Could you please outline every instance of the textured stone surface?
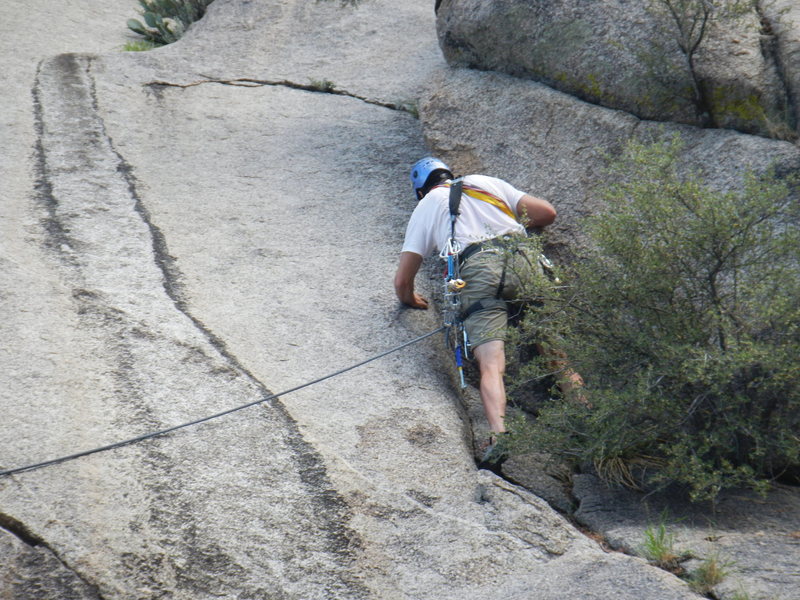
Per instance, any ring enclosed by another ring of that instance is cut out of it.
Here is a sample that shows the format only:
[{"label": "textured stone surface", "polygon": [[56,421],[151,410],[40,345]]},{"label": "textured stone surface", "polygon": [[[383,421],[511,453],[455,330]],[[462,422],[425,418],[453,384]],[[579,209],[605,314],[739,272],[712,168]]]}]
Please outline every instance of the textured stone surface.
[{"label": "textured stone surface", "polygon": [[3,566],[0,572],[0,596],[5,600],[27,599],[46,600],[100,600],[96,589],[82,581],[76,573],[68,568],[46,547],[42,547],[40,541],[28,538],[15,537],[4,528],[13,526],[6,522],[0,530],[0,555],[3,559]]},{"label": "textured stone surface", "polygon": [[800,491],[795,487],[779,486],[764,499],[748,491],[726,491],[721,494],[714,506],[690,504],[677,495],[664,493],[645,496],[629,490],[608,488],[591,475],[579,475],[575,477],[574,493],[581,504],[575,514],[577,520],[594,531],[601,533],[612,547],[641,555],[645,529],[663,524],[674,538],[674,548],[677,553],[690,552],[696,559],[685,562],[685,568],[690,571],[698,567],[702,558],[716,558],[728,573],[714,591],[719,599],[733,599],[745,592],[752,599],[797,600],[800,596]]},{"label": "textured stone surface", "polygon": [[711,184],[723,189],[734,188],[747,168],[762,172],[774,163],[782,173],[800,169],[800,150],[793,144],[735,132],[640,120],[625,112],[603,108],[581,101],[541,84],[500,74],[450,68],[441,70],[430,82],[420,102],[420,113],[427,144],[459,173],[486,172],[505,178],[519,187],[552,201],[559,212],[558,221],[547,229],[547,239],[554,256],[567,256],[570,247],[583,243],[579,220],[599,208],[597,188],[605,179],[606,155],[615,155],[630,137],[671,136],[678,132],[686,144],[686,166],[706,173]]},{"label": "textured stone surface", "polygon": [[415,0],[388,8],[386,2],[370,0],[348,7],[338,0],[287,1],[215,1],[209,8],[209,18],[195,24],[180,44],[166,47],[158,51],[168,57],[165,73],[175,81],[204,77],[225,78],[234,75],[277,81],[287,80],[299,84],[329,83],[339,90],[345,90],[370,100],[401,105],[414,103],[429,72],[441,65],[443,61],[436,37],[432,2]]},{"label": "textured stone surface", "polygon": [[[691,70],[676,41],[677,28],[668,16],[649,10],[646,2],[619,0],[599,2],[504,0],[443,0],[438,12],[437,28],[442,49],[450,65],[499,71],[539,81],[592,103],[624,110],[642,118],[699,125],[705,122],[693,101]],[[792,93],[780,71],[793,72],[797,66],[786,61],[780,66],[762,35],[761,11],[755,6],[743,16],[716,20],[707,27],[705,39],[694,57],[695,70],[713,125],[774,137],[792,136],[797,127],[791,114]],[[796,53],[800,47],[795,36],[782,36],[783,53]]]},{"label": "textured stone surface", "polygon": [[[569,491],[569,479],[572,472],[553,458],[533,453],[515,453],[502,466],[502,477],[525,488],[544,500],[562,514],[570,514],[575,507]],[[490,434],[490,430],[476,385],[474,363],[467,362],[465,366],[468,386],[461,392],[460,397],[465,413],[465,417],[472,426],[472,450],[476,461],[480,461],[485,451],[485,446]],[[510,403],[506,415],[512,419],[521,416],[521,410]],[[453,367],[452,385],[459,390],[461,384]]]},{"label": "textured stone surface", "polygon": [[[419,121],[396,105],[421,87],[423,77],[442,60],[423,49],[436,47],[430,2],[364,2],[357,10],[326,2],[220,0],[183,42],[144,54],[57,54],[44,39],[14,58],[18,76],[1,92],[12,100],[2,118],[20,133],[19,146],[3,156],[11,182],[4,215],[2,353],[4,380],[0,429],[2,468],[116,441],[258,400],[352,364],[437,327],[436,314],[399,310],[390,281],[412,201],[405,169],[424,152]],[[0,480],[0,525],[47,548],[21,569],[18,543],[3,546],[3,578],[37,586],[52,556],[59,564],[44,598],[94,594],[107,600],[136,598],[435,599],[500,596],[506,598],[690,598],[686,585],[635,558],[605,553],[538,497],[474,467],[460,407],[440,366],[440,340],[434,339],[319,385],[169,436]],[[30,14],[28,4],[2,4],[3,44],[14,47],[13,25]],[[307,89],[310,79],[333,81],[345,95]]]},{"label": "textured stone surface", "polygon": [[796,129],[800,126],[800,5],[792,0],[761,0],[760,5],[767,31],[763,31],[763,41],[768,51],[773,53],[777,72],[787,90],[787,94],[790,124]]}]

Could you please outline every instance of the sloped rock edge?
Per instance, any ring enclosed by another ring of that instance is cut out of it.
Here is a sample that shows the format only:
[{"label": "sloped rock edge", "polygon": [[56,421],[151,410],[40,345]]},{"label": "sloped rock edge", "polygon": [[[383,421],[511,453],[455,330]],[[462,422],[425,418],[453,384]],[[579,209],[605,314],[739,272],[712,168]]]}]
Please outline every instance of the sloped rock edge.
[{"label": "sloped rock edge", "polygon": [[[8,530],[3,524],[0,528],[0,556],[4,556],[4,567],[0,577],[0,592],[9,600],[25,600],[29,599],[44,600],[103,600],[97,588],[83,580],[80,575],[68,567],[45,545],[38,542],[34,544]],[[0,522],[6,522],[4,516],[0,514]]]},{"label": "sloped rock edge", "polygon": [[452,66],[498,71],[540,82],[597,105],[622,110],[648,120],[730,128],[778,139],[797,139],[795,107],[792,96],[797,77],[789,57],[797,43],[785,32],[790,26],[782,8],[774,2],[754,3],[750,10],[736,18],[712,19],[705,28],[704,41],[694,56],[692,72],[675,40],[674,24],[666,15],[659,17],[649,11],[645,3],[610,2],[587,7],[563,0],[545,5],[511,0],[495,3],[467,0],[460,2],[443,1],[436,24],[443,53]]},{"label": "sloped rock edge", "polygon": [[580,503],[574,519],[593,531],[600,532],[610,547],[632,554],[641,554],[645,529],[663,525],[672,537],[675,553],[688,553],[693,557],[682,565],[688,571],[697,568],[702,559],[716,557],[728,573],[713,591],[718,598],[735,598],[745,590],[752,598],[791,600],[800,599],[800,571],[796,568],[800,543],[796,533],[800,530],[800,489],[778,485],[765,497],[744,489],[723,491],[714,504],[691,504],[678,489],[647,495],[604,483],[592,475],[576,475],[574,482],[574,492]]}]

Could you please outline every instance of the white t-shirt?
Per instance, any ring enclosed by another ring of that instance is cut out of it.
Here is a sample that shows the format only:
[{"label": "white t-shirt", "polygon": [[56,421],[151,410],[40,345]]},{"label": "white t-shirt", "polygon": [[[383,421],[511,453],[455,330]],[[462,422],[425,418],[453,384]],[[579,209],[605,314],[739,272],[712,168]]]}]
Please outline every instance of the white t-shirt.
[{"label": "white t-shirt", "polygon": [[[451,231],[449,207],[450,187],[440,187],[432,190],[418,203],[409,221],[402,250],[415,253],[425,257],[431,254],[434,250],[439,251],[447,245]],[[525,228],[499,208],[489,203],[463,194],[455,224],[455,237],[462,250],[473,243],[511,233],[525,233]],[[464,185],[478,188],[503,200],[509,207],[513,213],[517,215],[517,204],[524,194],[503,180],[482,175],[469,175],[464,178]]]}]

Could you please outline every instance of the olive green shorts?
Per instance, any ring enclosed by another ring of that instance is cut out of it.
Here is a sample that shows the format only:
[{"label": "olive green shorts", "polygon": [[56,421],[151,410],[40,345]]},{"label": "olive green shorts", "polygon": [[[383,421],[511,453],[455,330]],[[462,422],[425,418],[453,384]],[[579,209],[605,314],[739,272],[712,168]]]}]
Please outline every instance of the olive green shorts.
[{"label": "olive green shorts", "polygon": [[520,292],[522,284],[530,278],[532,267],[527,257],[521,252],[505,251],[499,248],[490,248],[476,253],[469,257],[460,268],[460,276],[467,283],[461,294],[462,310],[468,310],[473,303],[482,300],[491,307],[470,314],[464,323],[469,344],[473,348],[490,340],[506,340],[508,314],[505,303],[496,301],[505,263],[505,275],[500,296],[501,300],[514,300]]}]

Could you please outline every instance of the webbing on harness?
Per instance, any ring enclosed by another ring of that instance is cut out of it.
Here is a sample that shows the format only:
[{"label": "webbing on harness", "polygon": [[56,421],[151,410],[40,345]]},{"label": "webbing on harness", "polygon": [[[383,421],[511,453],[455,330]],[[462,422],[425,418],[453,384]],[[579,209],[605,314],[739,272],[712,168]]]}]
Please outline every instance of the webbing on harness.
[{"label": "webbing on harness", "polygon": [[517,219],[515,215],[508,205],[501,199],[483,190],[469,186],[464,186],[464,193],[469,196],[488,203],[499,209],[512,219],[516,221]]},{"label": "webbing on harness", "polygon": [[507,303],[502,298],[485,298],[474,302],[461,313],[460,318],[462,322],[465,321],[473,314],[484,310],[500,308],[507,311],[508,309]]},{"label": "webbing on harness", "polygon": [[[502,199],[479,188],[467,185],[463,185],[463,180],[459,178],[455,181],[442,184],[443,187],[461,186],[464,194],[471,197],[488,203],[499,209],[516,222],[517,218],[511,209]],[[451,200],[451,224],[454,215],[453,208],[453,194],[451,188],[450,202]],[[458,194],[458,201],[459,203],[461,194]],[[458,203],[456,205],[456,215],[457,213]]]},{"label": "webbing on harness", "polygon": [[463,179],[459,178],[453,181],[451,186],[450,182],[445,186],[450,188],[449,199],[449,207],[451,226],[451,244],[455,241],[455,225],[456,219],[459,214],[459,209],[461,198],[463,183]]},{"label": "webbing on harness", "polygon": [[461,307],[460,291],[466,284],[460,279],[459,268],[460,264],[459,260],[460,246],[455,239],[455,226],[461,200],[462,178],[453,181],[449,196],[449,205],[451,228],[451,234],[446,247],[442,252],[442,256],[447,260],[447,272],[445,278],[444,309],[445,324],[448,328],[448,341],[450,337],[451,329],[453,327],[458,337],[454,340],[454,351],[456,364],[460,379],[462,389],[466,387],[463,369],[463,358],[468,352],[467,341],[462,322],[459,316]]}]

